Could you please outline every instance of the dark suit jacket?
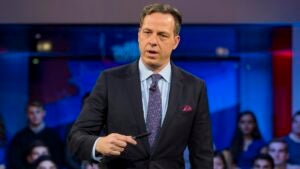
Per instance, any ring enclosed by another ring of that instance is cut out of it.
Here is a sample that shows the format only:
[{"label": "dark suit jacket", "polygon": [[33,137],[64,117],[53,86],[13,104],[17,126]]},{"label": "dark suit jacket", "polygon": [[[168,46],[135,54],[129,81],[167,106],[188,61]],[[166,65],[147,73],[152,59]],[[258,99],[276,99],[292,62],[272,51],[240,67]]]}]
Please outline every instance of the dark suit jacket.
[{"label": "dark suit jacket", "polygon": [[[183,169],[184,165],[183,152],[187,145],[189,147],[191,167],[193,169],[212,169],[212,162],[213,156],[211,130],[207,96],[205,82],[197,78],[177,67],[172,62],[171,66],[172,72],[171,79],[171,83],[167,113],[159,134],[157,143],[151,153],[147,138],[139,139],[137,146],[129,145],[121,155],[117,157],[104,158],[107,168],[112,169]],[[90,160],[93,145],[104,125],[106,126],[107,133],[117,133],[134,136],[142,133],[146,131],[146,127],[143,112],[138,62],[133,63],[104,71],[100,76],[87,103],[84,107],[73,127],[69,136],[69,145],[71,150],[80,158],[86,160]]]}]

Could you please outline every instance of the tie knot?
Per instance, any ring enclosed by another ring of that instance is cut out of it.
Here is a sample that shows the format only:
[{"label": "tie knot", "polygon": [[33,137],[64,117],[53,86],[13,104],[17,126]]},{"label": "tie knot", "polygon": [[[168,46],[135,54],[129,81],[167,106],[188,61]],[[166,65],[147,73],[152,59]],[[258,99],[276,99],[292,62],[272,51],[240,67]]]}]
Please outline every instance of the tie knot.
[{"label": "tie knot", "polygon": [[160,80],[162,76],[159,74],[152,74],[151,77],[152,79],[152,83],[157,83],[158,81],[159,80]]}]

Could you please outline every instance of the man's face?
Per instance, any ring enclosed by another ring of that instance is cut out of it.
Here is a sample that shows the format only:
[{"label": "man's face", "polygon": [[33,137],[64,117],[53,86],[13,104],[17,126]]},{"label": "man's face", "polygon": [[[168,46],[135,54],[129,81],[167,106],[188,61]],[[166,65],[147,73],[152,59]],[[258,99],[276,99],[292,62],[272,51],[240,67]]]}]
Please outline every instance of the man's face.
[{"label": "man's face", "polygon": [[295,116],[293,121],[292,124],[292,133],[294,133],[296,135],[300,136],[300,115],[296,115],[298,116]]},{"label": "man's face", "polygon": [[255,160],[254,164],[253,169],[272,169],[272,166],[269,161],[268,161],[264,159],[258,159],[256,160]]},{"label": "man's face", "polygon": [[214,157],[213,160],[213,169],[224,169],[225,168],[224,164],[225,165],[220,157]]},{"label": "man's face", "polygon": [[39,164],[37,168],[38,169],[57,169],[55,165],[52,161],[50,161],[46,160],[48,161],[44,161]]},{"label": "man's face", "polygon": [[171,54],[174,49],[179,45],[180,37],[174,33],[175,25],[175,20],[171,14],[155,13],[149,14],[151,15],[146,15],[144,19],[142,24],[139,29],[138,38],[141,59],[146,66],[154,71],[159,71],[165,67],[170,60]]},{"label": "man's face", "polygon": [[253,131],[255,127],[255,123],[253,117],[251,115],[247,114],[245,115],[243,115],[240,120],[239,123],[239,127],[243,134],[246,135],[250,135]]},{"label": "man's face", "polygon": [[32,163],[41,156],[44,155],[49,155],[49,152],[47,147],[41,146],[36,146],[38,147],[34,147],[31,152],[28,158],[28,162],[31,163]]},{"label": "man's face", "polygon": [[282,165],[286,163],[288,159],[289,156],[287,151],[286,149],[286,145],[284,143],[276,142],[272,142],[274,143],[270,143],[268,148],[268,152],[270,156],[272,156],[275,165]]},{"label": "man's face", "polygon": [[45,115],[45,110],[44,112],[43,108],[34,106],[29,106],[27,111],[27,115],[29,120],[30,125],[34,126],[38,126],[39,125],[43,122]]}]

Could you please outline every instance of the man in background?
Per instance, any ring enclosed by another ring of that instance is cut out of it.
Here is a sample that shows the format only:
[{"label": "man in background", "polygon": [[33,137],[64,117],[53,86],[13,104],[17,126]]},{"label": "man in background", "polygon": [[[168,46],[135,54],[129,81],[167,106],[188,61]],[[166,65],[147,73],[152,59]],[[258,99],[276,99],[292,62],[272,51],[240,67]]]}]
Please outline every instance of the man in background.
[{"label": "man in background", "polygon": [[27,106],[27,112],[28,124],[25,128],[18,132],[16,134],[13,138],[9,146],[7,154],[7,161],[9,169],[23,169],[26,165],[26,158],[28,149],[30,144],[37,140],[43,141],[49,149],[52,156],[56,163],[63,166],[63,143],[60,139],[59,135],[52,129],[46,126],[44,120],[46,113],[42,104],[37,101],[32,101]]},{"label": "man in background", "polygon": [[255,157],[253,164],[253,169],[274,169],[275,165],[274,167],[274,162],[271,156],[267,154],[259,154],[259,155]]},{"label": "man in background", "polygon": [[289,157],[289,161],[287,161],[291,164],[299,166],[300,169],[300,110],[293,115],[292,122],[291,132],[285,137],[284,138],[284,139],[288,146]]},{"label": "man in background", "polygon": [[268,153],[273,159],[275,165],[275,169],[300,169],[296,166],[294,166],[290,164],[288,164],[289,155],[288,150],[288,146],[286,142],[280,139],[273,139],[268,145]]}]

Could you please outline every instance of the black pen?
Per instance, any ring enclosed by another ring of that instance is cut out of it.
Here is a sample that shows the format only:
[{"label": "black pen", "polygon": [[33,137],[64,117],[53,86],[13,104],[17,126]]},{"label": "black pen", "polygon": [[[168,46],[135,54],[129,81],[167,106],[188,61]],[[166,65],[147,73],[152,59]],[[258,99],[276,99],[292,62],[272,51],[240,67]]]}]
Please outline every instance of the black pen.
[{"label": "black pen", "polygon": [[133,139],[140,139],[148,136],[152,133],[150,132],[146,132],[135,136],[133,136]]}]

